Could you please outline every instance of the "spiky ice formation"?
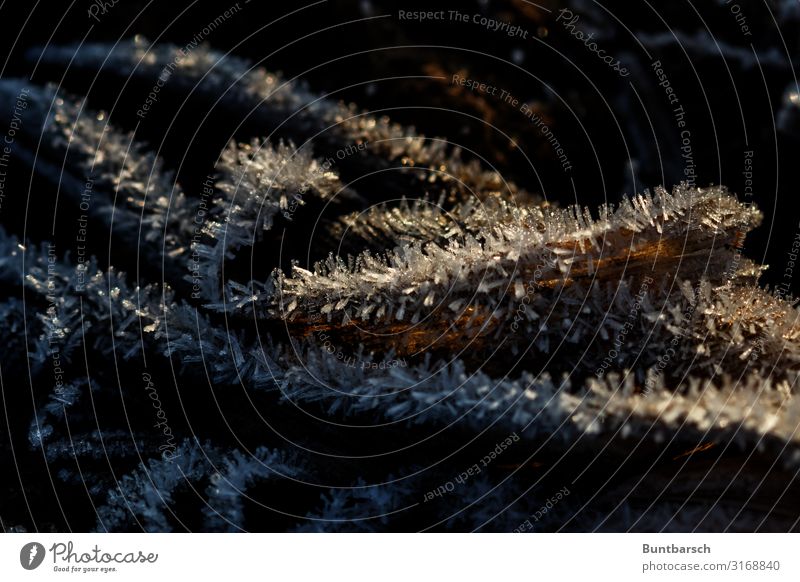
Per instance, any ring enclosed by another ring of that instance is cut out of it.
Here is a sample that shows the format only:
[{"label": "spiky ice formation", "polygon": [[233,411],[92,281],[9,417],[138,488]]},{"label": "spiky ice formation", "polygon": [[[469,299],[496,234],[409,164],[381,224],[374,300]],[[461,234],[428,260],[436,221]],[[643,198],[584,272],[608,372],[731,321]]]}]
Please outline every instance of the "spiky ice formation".
[{"label": "spiky ice formation", "polygon": [[[200,46],[187,52],[138,40],[117,46],[48,47],[41,63],[93,75],[107,57],[102,79],[125,79],[147,89],[161,79],[165,96],[197,96],[186,108],[207,107],[214,161],[183,169],[184,197],[170,168],[184,161],[147,153],[145,120],[133,136],[107,125],[107,116],[51,88],[28,87],[30,107],[13,154],[80,211],[87,179],[94,185],[88,222],[114,231],[114,241],[142,254],[78,264],[71,245],[48,246],[49,233],[37,232],[25,241],[0,233],[3,330],[15,336],[0,362],[31,377],[31,392],[8,390],[17,460],[38,501],[49,488],[74,502],[45,511],[49,528],[96,527],[101,530],[307,530],[515,529],[564,486],[572,492],[538,527],[612,529],[752,527],[767,515],[773,528],[791,530],[780,498],[800,463],[797,425],[798,323],[792,300],[754,286],[761,269],[740,254],[743,238],[761,216],[720,187],[663,189],[602,208],[597,216],[582,208],[555,209],[509,184],[484,164],[464,160],[455,148],[379,117],[313,94],[304,87]],[[465,469],[510,438],[514,444],[476,476],[463,477]],[[0,97],[10,103],[28,82],[0,83]],[[53,386],[53,347],[57,348],[64,385]],[[18,494],[0,508],[21,523]],[[687,487],[719,501],[712,510],[686,492]],[[114,124],[126,128],[125,107],[114,107]],[[153,107],[169,117],[174,101],[164,98]],[[452,493],[442,486],[459,478],[463,487]],[[763,474],[769,474],[770,491],[757,489]],[[669,513],[686,507],[677,526]],[[356,179],[377,169],[373,183]],[[233,141],[225,123],[238,126]]]},{"label": "spiky ice formation", "polygon": [[[697,189],[678,187],[672,195],[659,188],[653,196],[637,196],[613,210],[605,206],[596,221],[581,209],[522,211],[510,208],[479,235],[442,245],[431,242],[404,244],[382,256],[366,253],[349,262],[333,257],[312,272],[296,268],[290,278],[278,273],[274,296],[253,294],[252,307],[259,313],[281,318],[301,334],[329,331],[353,335],[362,343],[390,341],[399,354],[416,353],[440,342],[449,347],[504,333],[519,340],[548,332],[538,323],[541,318],[559,334],[559,323],[577,317],[576,305],[589,311],[590,316],[602,321],[604,310],[593,311],[585,298],[604,293],[611,295],[622,280],[635,295],[636,281],[657,281],[656,286],[688,278],[706,277],[714,283],[756,272],[736,252],[745,234],[761,220],[757,210],[743,205],[721,188]],[[552,314],[559,306],[566,307],[562,317]],[[520,312],[517,307],[524,298],[527,307]]]},{"label": "spiky ice formation", "polygon": [[54,212],[75,219],[76,238],[84,245],[94,243],[101,248],[100,241],[112,236],[123,249],[135,249],[141,245],[146,264],[156,266],[166,260],[168,268],[177,268],[170,261],[187,251],[186,240],[192,237],[197,205],[183,194],[172,172],[164,170],[162,160],[153,154],[130,133],[123,132],[109,125],[106,112],[90,110],[84,102],[58,91],[54,86],[40,87],[28,85],[23,80],[5,79],[0,82],[0,100],[11,100],[24,88],[26,97],[25,123],[20,128],[14,153],[17,159],[35,169],[36,173],[52,183],[59,193]]}]

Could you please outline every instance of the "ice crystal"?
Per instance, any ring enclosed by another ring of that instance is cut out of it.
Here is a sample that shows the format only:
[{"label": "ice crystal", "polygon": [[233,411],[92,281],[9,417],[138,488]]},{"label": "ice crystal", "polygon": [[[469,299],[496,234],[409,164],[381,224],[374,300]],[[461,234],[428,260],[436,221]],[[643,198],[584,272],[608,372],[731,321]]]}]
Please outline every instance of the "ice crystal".
[{"label": "ice crystal", "polygon": [[[193,91],[223,111],[246,110],[259,134],[229,142],[199,191],[180,187],[167,159],[82,101],[52,87],[30,86],[30,105],[14,156],[58,191],[79,221],[102,227],[115,247],[136,249],[143,266],[123,253],[78,261],[75,253],[0,230],[3,335],[9,339],[0,364],[32,376],[32,394],[13,397],[26,416],[9,427],[29,448],[23,468],[96,512],[98,530],[169,531],[475,529],[515,531],[561,488],[588,473],[602,487],[577,489],[536,524],[543,529],[576,529],[577,515],[598,529],[750,527],[760,516],[776,529],[795,529],[797,524],[730,495],[724,479],[705,479],[687,460],[710,448],[720,452],[722,476],[737,455],[758,459],[741,483],[756,483],[760,466],[776,466],[784,479],[800,467],[796,386],[800,361],[800,327],[793,299],[757,286],[762,267],[741,255],[744,236],[760,223],[761,213],[720,186],[658,188],[600,208],[556,207],[519,188],[443,141],[322,96],[246,61],[200,47],[190,53],[139,39],[114,45],[47,46],[41,63],[127,78],[146,87],[161,78],[174,95]],[[684,476],[722,499],[711,511],[674,483]],[[665,486],[643,491],[616,475],[645,480],[661,458]],[[349,179],[360,172],[387,170],[383,192]],[[14,101],[25,82],[0,81],[0,101]],[[506,453],[482,456],[512,434],[520,438]],[[282,242],[315,231],[307,250]],[[538,475],[541,466],[555,467],[562,480]],[[677,498],[687,509],[673,521]],[[58,504],[65,524],[74,513]],[[404,455],[386,462],[387,450]]]}]

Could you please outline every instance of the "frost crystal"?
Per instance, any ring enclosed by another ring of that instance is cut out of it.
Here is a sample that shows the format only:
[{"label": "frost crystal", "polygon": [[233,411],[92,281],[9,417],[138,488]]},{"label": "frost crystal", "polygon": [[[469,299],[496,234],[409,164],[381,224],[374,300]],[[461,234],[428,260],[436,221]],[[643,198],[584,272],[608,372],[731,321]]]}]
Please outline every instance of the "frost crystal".
[{"label": "frost crystal", "polygon": [[[757,286],[763,267],[742,256],[743,238],[762,221],[760,212],[720,186],[660,188],[600,208],[558,207],[528,193],[441,140],[321,96],[245,61],[200,47],[190,52],[137,39],[115,45],[49,46],[40,54],[43,64],[127,79],[146,87],[162,78],[165,96],[192,93],[227,116],[248,111],[246,127],[216,158],[201,186],[179,187],[171,162],[79,100],[51,87],[28,87],[28,109],[14,149],[15,160],[52,188],[78,228],[108,235],[91,243],[96,259],[77,254],[78,248],[0,228],[0,323],[6,343],[0,354],[10,432],[19,469],[37,484],[36,496],[56,499],[46,509],[49,528],[94,527],[101,531],[370,531],[432,529],[516,531],[566,484],[583,483],[536,523],[540,529],[700,529],[747,528],[769,517],[772,529],[797,528],[781,512],[759,516],[759,508],[726,495],[729,487],[757,485],[769,466],[777,487],[791,488],[800,460],[796,386],[800,369],[800,326],[793,298]],[[2,80],[0,102],[12,103],[27,82]],[[681,489],[687,482],[703,495],[720,497],[714,509]],[[6,372],[30,380],[30,390],[18,390],[5,382]],[[670,44],[658,35],[642,36],[648,47]],[[700,36],[686,39],[690,50],[705,54]],[[752,57],[722,45],[723,52],[742,61]],[[373,172],[380,177],[366,183],[354,178]],[[789,101],[782,116],[790,125],[793,109]],[[19,496],[0,509],[13,512]]]}]

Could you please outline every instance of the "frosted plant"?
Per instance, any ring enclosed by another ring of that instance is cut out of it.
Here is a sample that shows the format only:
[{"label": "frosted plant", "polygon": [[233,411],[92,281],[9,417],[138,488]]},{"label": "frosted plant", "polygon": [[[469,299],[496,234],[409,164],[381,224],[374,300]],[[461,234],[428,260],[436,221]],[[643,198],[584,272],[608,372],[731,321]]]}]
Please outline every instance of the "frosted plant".
[{"label": "frosted plant", "polygon": [[[296,267],[292,278],[278,277],[274,313],[290,322],[311,322],[320,315],[324,316],[314,329],[327,325],[343,331],[355,327],[362,342],[383,341],[382,334],[399,333],[404,321],[413,325],[403,351],[413,351],[429,342],[465,342],[482,335],[508,334],[516,305],[527,295],[534,296],[524,313],[520,341],[528,341],[538,330],[544,342],[549,334],[538,321],[552,306],[553,289],[558,291],[565,313],[562,322],[578,315],[566,306],[574,292],[575,306],[588,289],[590,294],[611,293],[602,283],[622,277],[667,279],[696,271],[720,284],[727,268],[730,272],[736,239],[758,222],[760,216],[755,210],[744,208],[722,190],[694,191],[680,188],[672,196],[661,189],[655,196],[636,197],[615,212],[605,207],[598,222],[579,209],[549,210],[546,222],[534,214],[509,209],[504,217],[498,217],[479,235],[441,246],[434,243],[406,244],[382,257],[367,253],[356,258],[354,268],[341,259],[330,259],[313,273]],[[559,334],[572,325],[557,326],[560,318],[551,312],[548,322]],[[590,311],[602,319],[605,310]],[[260,297],[256,304],[261,305],[266,302]],[[574,330],[575,341],[581,330]],[[733,277],[741,273],[734,268]]]},{"label": "frosted plant", "polygon": [[[224,110],[248,111],[247,123],[258,127],[262,135],[271,129],[292,138],[300,145],[310,139],[322,157],[335,156],[341,150],[366,144],[366,149],[349,158],[350,163],[375,171],[392,167],[405,168],[414,181],[403,181],[392,189],[402,188],[397,194],[406,194],[409,187],[429,190],[440,185],[452,195],[466,198],[488,196],[499,192],[511,199],[522,201],[532,199],[532,195],[505,181],[498,173],[485,170],[475,161],[463,161],[459,150],[441,139],[429,139],[384,117],[376,117],[350,106],[313,94],[302,83],[281,78],[245,60],[216,52],[203,44],[188,53],[177,47],[166,45],[153,45],[145,38],[137,37],[133,40],[110,45],[51,46],[31,51],[30,58],[46,65],[69,68],[73,74],[102,72],[125,79],[132,76],[139,82],[149,87],[166,78],[165,91],[196,90],[212,104]],[[391,185],[391,173],[386,180]]]},{"label": "frosted plant", "polygon": [[254,140],[251,144],[231,144],[222,154],[217,168],[224,176],[217,184],[219,194],[212,201],[204,231],[211,242],[197,244],[196,251],[200,258],[202,271],[212,276],[203,279],[202,294],[207,301],[221,304],[220,279],[226,257],[232,260],[241,249],[250,247],[261,238],[264,231],[271,231],[278,216],[290,222],[307,199],[336,200],[337,196],[347,197],[347,193],[335,173],[326,168],[325,163],[312,158],[308,151],[298,151],[291,145],[280,144],[276,149]]},{"label": "frosted plant", "polygon": [[[349,531],[372,532],[379,531],[388,526],[391,515],[414,503],[413,496],[415,490],[406,483],[383,485],[368,485],[359,479],[352,488],[330,490],[322,496],[323,504],[316,514],[307,515],[310,521],[299,529],[302,531]],[[387,479],[393,480],[390,474]]]},{"label": "frosted plant", "polygon": [[[192,168],[182,188],[167,151],[162,159],[120,120],[52,87],[28,87],[30,107],[13,156],[63,195],[97,259],[79,255],[71,243],[50,245],[54,233],[0,233],[3,330],[10,339],[0,359],[4,371],[30,376],[30,390],[17,392],[7,402],[22,413],[9,426],[20,474],[34,481],[42,509],[26,514],[27,491],[0,505],[4,523],[59,529],[251,531],[516,530],[567,484],[572,493],[535,522],[539,531],[563,529],[652,530],[797,529],[797,517],[785,500],[800,462],[797,395],[800,329],[793,299],[757,286],[763,267],[742,256],[743,237],[760,223],[761,213],[720,186],[659,188],[598,209],[550,205],[442,141],[337,102],[240,59],[199,48],[189,53],[137,39],[114,46],[49,47],[41,54],[43,65],[126,80],[146,88],[161,79],[165,92],[177,97],[191,92],[221,116],[247,112],[243,129],[216,154],[213,168]],[[0,81],[0,100],[11,102],[28,83]],[[377,171],[377,182],[356,178]]]},{"label": "frosted plant", "polygon": [[170,509],[181,489],[189,489],[190,495],[194,486],[202,486],[202,480],[207,478],[215,462],[219,462],[219,453],[208,446],[201,447],[184,442],[178,450],[174,461],[151,460],[140,469],[126,476],[120,481],[118,486],[109,492],[107,502],[98,512],[97,517],[101,531],[118,531],[130,528],[134,530],[143,528],[148,531],[186,531],[186,527]]},{"label": "frosted plant", "polygon": [[37,173],[59,190],[60,211],[76,217],[76,237],[81,241],[102,236],[113,237],[117,249],[141,249],[144,264],[154,268],[165,260],[168,268],[175,268],[171,262],[187,251],[186,240],[192,237],[196,210],[183,194],[172,173],[163,170],[162,162],[135,140],[133,134],[118,131],[109,126],[107,113],[87,110],[84,102],[59,93],[53,86],[30,88],[20,80],[0,80],[0,97],[12,102],[23,88],[27,90],[25,117],[15,149],[17,156],[24,165],[34,166]]}]

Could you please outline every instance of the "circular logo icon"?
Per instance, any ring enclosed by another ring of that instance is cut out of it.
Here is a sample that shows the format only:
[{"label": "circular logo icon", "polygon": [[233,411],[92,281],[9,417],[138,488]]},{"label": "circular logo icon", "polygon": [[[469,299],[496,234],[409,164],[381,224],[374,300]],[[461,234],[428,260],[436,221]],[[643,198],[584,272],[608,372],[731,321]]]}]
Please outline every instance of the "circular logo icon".
[{"label": "circular logo icon", "polygon": [[35,542],[24,544],[20,552],[20,562],[23,568],[27,570],[33,570],[40,566],[44,559],[46,554],[44,546],[42,544]]}]

